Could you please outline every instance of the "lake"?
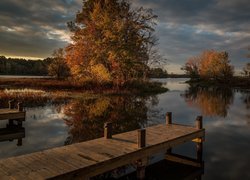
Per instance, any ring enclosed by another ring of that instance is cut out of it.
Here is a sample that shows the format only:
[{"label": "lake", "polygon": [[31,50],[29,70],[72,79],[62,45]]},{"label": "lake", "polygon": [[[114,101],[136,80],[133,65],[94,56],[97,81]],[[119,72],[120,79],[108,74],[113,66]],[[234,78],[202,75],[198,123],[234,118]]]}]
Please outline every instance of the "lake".
[{"label": "lake", "polygon": [[[89,98],[83,98],[71,99],[61,102],[54,103],[50,101],[41,105],[33,105],[25,108],[26,112],[26,120],[23,126],[25,129],[25,138],[17,144],[17,140],[0,142],[0,158],[5,158],[24,154],[92,139],[103,136],[103,124],[108,121],[113,122],[115,128],[115,133],[124,132],[165,122],[165,112],[173,112],[173,122],[191,125],[193,125],[197,115],[203,115],[204,128],[206,129],[206,135],[203,154],[205,163],[205,172],[201,179],[250,179],[250,91],[244,90],[213,88],[203,88],[191,87],[184,82],[188,79],[153,79],[162,82],[165,87],[169,88],[169,92],[152,96],[101,96]],[[174,149],[175,152],[193,157],[195,156],[195,148],[194,143],[190,142]],[[5,129],[7,121],[3,121],[0,124],[0,128]]]}]

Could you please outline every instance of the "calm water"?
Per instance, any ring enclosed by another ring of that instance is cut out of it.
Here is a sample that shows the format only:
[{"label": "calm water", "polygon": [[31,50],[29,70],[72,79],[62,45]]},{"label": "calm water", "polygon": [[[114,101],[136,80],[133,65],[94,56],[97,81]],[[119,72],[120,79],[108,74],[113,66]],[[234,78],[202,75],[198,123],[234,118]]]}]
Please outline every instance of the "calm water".
[{"label": "calm water", "polygon": [[[164,79],[159,81],[163,82],[164,86],[168,87],[170,91],[159,95],[147,97],[129,96],[117,96],[93,98],[87,99],[81,98],[72,100],[59,104],[48,103],[44,106],[30,107],[26,108],[27,113],[24,125],[25,131],[25,138],[22,139],[22,146],[17,146],[17,140],[0,142],[0,158],[4,158],[70,144],[96,138],[102,136],[103,132],[103,124],[107,121],[111,121],[115,124],[116,133],[127,131],[160,123],[164,123],[164,116],[167,111],[173,112],[173,121],[179,123],[192,125],[197,115],[203,115],[204,119],[204,126],[206,130],[206,139],[204,147],[205,173],[201,179],[250,179],[250,95],[250,91],[243,92],[229,89],[208,88],[210,89],[193,88],[184,83],[186,79]],[[193,157],[195,154],[195,147],[193,143],[188,143],[178,147],[173,151]],[[2,131],[6,130],[6,121],[1,121],[0,126]]]}]

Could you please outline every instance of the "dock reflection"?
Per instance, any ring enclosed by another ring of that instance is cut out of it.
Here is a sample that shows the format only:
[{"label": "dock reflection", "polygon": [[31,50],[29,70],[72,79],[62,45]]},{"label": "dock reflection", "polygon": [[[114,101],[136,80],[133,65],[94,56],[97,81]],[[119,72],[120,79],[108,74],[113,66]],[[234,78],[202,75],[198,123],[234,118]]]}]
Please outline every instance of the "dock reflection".
[{"label": "dock reflection", "polygon": [[7,141],[12,141],[17,140],[17,146],[22,146],[22,139],[25,138],[25,128],[20,125],[12,124],[8,124],[7,123],[6,128],[0,128],[0,142]]}]

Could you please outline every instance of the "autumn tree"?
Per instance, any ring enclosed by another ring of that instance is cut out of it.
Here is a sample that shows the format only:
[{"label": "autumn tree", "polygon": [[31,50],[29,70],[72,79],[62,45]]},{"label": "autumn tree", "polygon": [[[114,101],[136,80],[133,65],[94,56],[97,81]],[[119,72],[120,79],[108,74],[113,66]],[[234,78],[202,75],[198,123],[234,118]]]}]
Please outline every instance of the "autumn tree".
[{"label": "autumn tree", "polygon": [[245,76],[249,76],[250,78],[250,63],[247,63],[243,69],[244,74]]},{"label": "autumn tree", "polygon": [[181,69],[185,71],[186,74],[190,76],[191,79],[194,79],[199,78],[199,71],[198,71],[199,69],[200,59],[196,57],[191,57],[193,58],[189,58],[187,62],[185,64]]},{"label": "autumn tree", "polygon": [[[249,76],[250,78],[250,63],[247,63],[243,69],[243,72],[245,76]],[[248,48],[249,54],[248,53],[246,57],[249,58],[250,58],[250,45]]]},{"label": "autumn tree", "polygon": [[53,58],[52,58],[50,63],[48,67],[48,71],[49,75],[56,77],[58,79],[62,79],[67,77],[68,75],[69,77],[69,69],[65,60],[65,56],[64,49],[60,48],[53,52]]},{"label": "autumn tree", "polygon": [[84,81],[87,80],[93,80],[100,83],[107,82],[112,82],[118,85],[122,85],[125,82],[134,78],[142,78],[145,72],[148,68],[147,64],[149,61],[149,51],[155,43],[155,39],[153,35],[156,17],[151,10],[146,10],[142,8],[136,9],[132,9],[130,4],[125,0],[84,0],[82,10],[76,16],[75,22],[69,22],[69,27],[72,32],[72,42],[66,49],[67,52],[66,59],[71,71],[71,73],[76,79]]},{"label": "autumn tree", "polygon": [[233,67],[230,63],[229,57],[228,53],[223,51],[221,52],[213,50],[206,50],[199,55],[188,60],[188,61],[185,66],[185,69],[188,74],[198,74],[201,79],[208,80],[213,80],[226,82],[226,81],[230,80],[233,75]]}]

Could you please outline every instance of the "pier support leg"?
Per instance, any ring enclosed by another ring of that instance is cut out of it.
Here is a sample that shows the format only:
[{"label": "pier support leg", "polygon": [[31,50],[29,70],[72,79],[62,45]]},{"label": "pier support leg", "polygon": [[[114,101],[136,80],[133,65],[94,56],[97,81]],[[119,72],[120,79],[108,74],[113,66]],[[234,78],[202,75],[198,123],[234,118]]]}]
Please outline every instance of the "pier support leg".
[{"label": "pier support leg", "polygon": [[[143,180],[144,178],[145,180],[145,169],[148,162],[148,160],[146,157],[145,159],[141,159],[136,162],[137,175],[137,179]],[[139,130],[138,131],[138,137],[137,141],[138,145],[138,148],[142,148],[146,147],[146,129],[141,129]]]},{"label": "pier support leg", "polygon": [[[172,112],[167,112],[166,115],[166,124],[168,125],[172,124]],[[167,154],[171,154],[172,152],[172,148],[168,148],[170,149],[167,149]]]},{"label": "pier support leg", "polygon": [[146,158],[144,159],[139,160],[136,162],[137,168],[136,166],[137,170],[136,168],[137,172],[137,179],[141,180],[145,179],[145,170],[148,163],[148,159]]},{"label": "pier support leg", "polygon": [[19,138],[17,142],[17,146],[22,146],[22,138]]},{"label": "pier support leg", "polygon": [[[202,168],[203,165],[203,144],[204,138],[198,138],[198,141],[196,143],[196,150],[197,156],[197,160],[200,164]],[[202,129],[203,127],[202,116],[198,116],[196,119],[196,128],[198,129]]]}]

